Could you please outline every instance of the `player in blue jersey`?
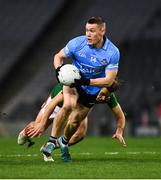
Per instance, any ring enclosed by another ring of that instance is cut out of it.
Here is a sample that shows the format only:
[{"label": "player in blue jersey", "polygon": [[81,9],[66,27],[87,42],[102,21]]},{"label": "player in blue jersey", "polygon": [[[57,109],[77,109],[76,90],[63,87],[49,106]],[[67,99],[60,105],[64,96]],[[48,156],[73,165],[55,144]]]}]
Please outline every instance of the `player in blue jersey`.
[{"label": "player in blue jersey", "polygon": [[[106,28],[106,24],[101,17],[92,17],[87,21],[85,29],[86,29],[86,33],[84,36],[80,36],[70,40],[64,48],[54,56],[54,66],[56,70],[56,75],[58,76],[60,68],[63,65],[64,61],[71,57],[72,58],[72,62],[80,71],[82,76],[80,80],[76,80],[71,86],[63,86],[63,92],[64,102],[62,108],[58,113],[55,118],[53,125],[53,130],[48,142],[40,151],[47,156],[50,156],[54,149],[55,148],[57,139],[60,135],[61,129],[65,128],[64,133],[65,134],[58,139],[61,149],[61,157],[64,162],[71,162],[71,157],[68,148],[68,142],[72,135],[75,133],[81,122],[89,113],[96,101],[96,98],[99,92],[102,87],[110,87],[113,83],[117,75],[120,55],[118,48],[105,36]],[[70,121],[67,120],[70,119]]]}]

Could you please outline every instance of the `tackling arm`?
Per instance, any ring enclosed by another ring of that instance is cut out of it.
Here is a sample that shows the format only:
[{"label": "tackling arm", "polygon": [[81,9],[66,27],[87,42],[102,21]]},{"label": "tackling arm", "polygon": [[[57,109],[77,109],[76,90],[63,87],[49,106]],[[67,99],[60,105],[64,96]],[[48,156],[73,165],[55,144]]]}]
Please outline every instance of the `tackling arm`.
[{"label": "tackling arm", "polygon": [[[113,136],[111,137],[114,138],[118,139],[121,144],[125,147],[126,145],[123,135],[123,131],[125,126],[125,116],[120,105],[117,102],[117,104],[114,108],[110,107],[116,118],[116,130]],[[96,99],[99,103],[104,103],[106,102],[107,104],[108,98],[111,94],[108,90],[107,88],[102,88],[98,95]]]},{"label": "tackling arm", "polygon": [[60,92],[52,99],[51,100],[47,106],[45,108],[43,113],[42,114],[41,121],[42,125],[46,126],[47,124],[47,122],[50,116],[57,105],[63,102],[63,96],[61,92]]},{"label": "tackling arm", "polygon": [[63,97],[61,93],[61,92],[59,93],[45,106],[43,110],[45,111],[43,111],[41,110],[39,114],[41,114],[40,122],[36,123],[33,128],[32,126],[28,132],[28,136],[31,136],[32,138],[42,134],[45,130],[47,128],[47,124],[49,117],[55,108],[59,103],[62,103],[63,99]]},{"label": "tackling arm", "polygon": [[119,104],[111,110],[113,111],[113,112],[116,118],[116,128],[117,126],[115,133],[112,137],[113,138],[117,138],[121,144],[125,147],[126,147],[126,145],[125,141],[123,137],[123,132],[125,125],[125,116],[122,110],[120,105]]}]

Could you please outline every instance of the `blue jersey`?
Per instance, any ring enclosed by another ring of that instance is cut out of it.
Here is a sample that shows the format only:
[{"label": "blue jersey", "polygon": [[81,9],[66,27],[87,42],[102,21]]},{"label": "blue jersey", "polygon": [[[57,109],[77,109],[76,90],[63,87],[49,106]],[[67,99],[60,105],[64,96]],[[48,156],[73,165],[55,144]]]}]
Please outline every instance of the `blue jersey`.
[{"label": "blue jersey", "polygon": [[[65,47],[64,50],[66,57],[72,57],[72,64],[74,64],[86,78],[91,79],[99,78],[104,77],[107,70],[111,70],[118,69],[120,54],[118,49],[107,37],[103,37],[105,38],[105,42],[102,48],[95,48],[88,44],[88,40],[87,40],[86,36],[79,36],[69,41]],[[86,92],[87,94],[91,94],[95,95],[98,94],[101,88],[97,86],[82,86],[82,87]]]}]

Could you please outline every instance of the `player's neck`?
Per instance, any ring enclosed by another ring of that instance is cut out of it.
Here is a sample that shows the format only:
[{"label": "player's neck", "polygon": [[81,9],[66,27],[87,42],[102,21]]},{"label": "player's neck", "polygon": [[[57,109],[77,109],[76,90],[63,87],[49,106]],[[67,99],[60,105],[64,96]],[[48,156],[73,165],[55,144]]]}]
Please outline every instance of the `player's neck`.
[{"label": "player's neck", "polygon": [[104,43],[104,39],[102,39],[104,38],[100,39],[97,43],[93,45],[93,47],[98,49],[103,47]]}]

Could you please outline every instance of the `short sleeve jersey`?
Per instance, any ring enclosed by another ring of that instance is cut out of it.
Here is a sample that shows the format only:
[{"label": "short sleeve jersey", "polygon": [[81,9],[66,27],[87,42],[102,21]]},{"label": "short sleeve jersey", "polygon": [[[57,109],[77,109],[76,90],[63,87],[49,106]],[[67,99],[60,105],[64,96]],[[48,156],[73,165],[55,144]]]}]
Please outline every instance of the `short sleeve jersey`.
[{"label": "short sleeve jersey", "polygon": [[[118,69],[120,54],[118,48],[106,37],[104,37],[104,44],[102,48],[94,48],[93,46],[89,45],[86,36],[79,36],[75,38],[71,40],[70,40],[64,48],[64,52],[67,58],[68,57],[72,57],[72,64],[74,64],[86,78],[92,79],[104,77],[105,77],[106,70],[107,71]],[[86,92],[88,94],[96,95],[100,92],[100,87],[92,86],[82,86],[82,87]]]},{"label": "short sleeve jersey", "polygon": [[50,95],[52,100],[58,93],[62,91],[62,84],[59,83],[55,85],[52,90]]}]

